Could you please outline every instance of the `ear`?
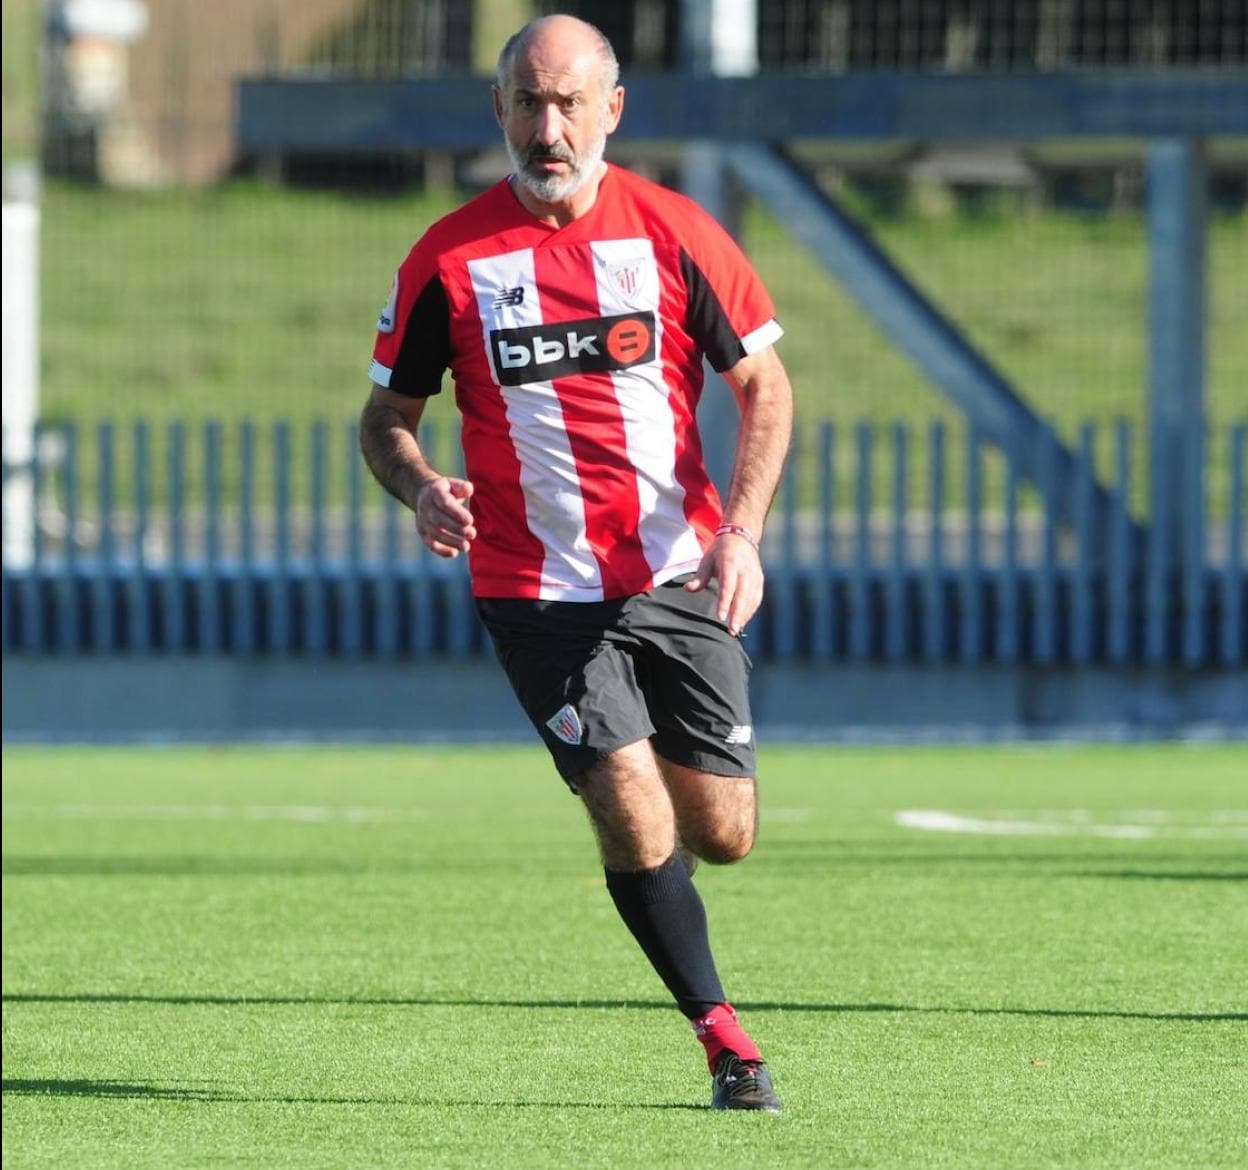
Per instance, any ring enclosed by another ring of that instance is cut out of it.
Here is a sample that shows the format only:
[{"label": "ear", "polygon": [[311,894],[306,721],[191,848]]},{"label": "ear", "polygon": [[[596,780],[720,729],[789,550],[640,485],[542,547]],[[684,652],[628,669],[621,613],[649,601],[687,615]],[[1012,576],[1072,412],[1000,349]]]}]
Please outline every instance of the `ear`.
[{"label": "ear", "polygon": [[608,135],[615,131],[619,124],[623,114],[625,91],[623,86],[617,86],[609,97],[607,104],[607,112],[606,131]]},{"label": "ear", "polygon": [[503,95],[497,86],[492,86],[492,99],[494,112],[496,120],[500,128],[504,128],[505,122]]}]

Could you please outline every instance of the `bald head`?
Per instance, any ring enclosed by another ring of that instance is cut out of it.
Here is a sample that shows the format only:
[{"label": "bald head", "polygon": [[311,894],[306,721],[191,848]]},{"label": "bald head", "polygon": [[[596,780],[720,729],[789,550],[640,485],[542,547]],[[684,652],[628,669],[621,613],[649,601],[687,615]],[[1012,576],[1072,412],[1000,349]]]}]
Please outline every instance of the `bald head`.
[{"label": "bald head", "polygon": [[619,68],[614,49],[604,34],[594,25],[567,14],[556,14],[535,19],[527,24],[508,40],[498,58],[496,81],[499,90],[505,95],[513,81],[517,62],[543,63],[578,60],[583,57],[596,58],[603,93],[610,94],[618,84]]}]

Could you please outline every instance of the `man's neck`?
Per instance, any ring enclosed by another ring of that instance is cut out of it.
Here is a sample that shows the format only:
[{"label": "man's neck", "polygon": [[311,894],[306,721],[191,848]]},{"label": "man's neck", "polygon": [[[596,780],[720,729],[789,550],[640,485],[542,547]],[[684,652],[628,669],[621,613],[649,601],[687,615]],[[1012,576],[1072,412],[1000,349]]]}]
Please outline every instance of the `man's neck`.
[{"label": "man's neck", "polygon": [[600,186],[608,168],[604,162],[600,162],[592,176],[567,200],[551,203],[538,199],[526,186],[513,175],[511,179],[512,189],[520,203],[537,219],[553,226],[562,227],[588,213],[596,202]]}]

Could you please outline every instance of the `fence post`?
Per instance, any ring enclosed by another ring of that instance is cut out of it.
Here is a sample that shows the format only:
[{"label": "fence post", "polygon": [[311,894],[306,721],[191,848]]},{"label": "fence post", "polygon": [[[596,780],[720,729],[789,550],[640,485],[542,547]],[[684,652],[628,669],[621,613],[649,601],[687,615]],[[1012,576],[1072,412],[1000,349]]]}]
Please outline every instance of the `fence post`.
[{"label": "fence post", "polygon": [[359,454],[359,439],[358,426],[351,422],[346,429],[346,467],[348,515],[347,564],[339,613],[343,653],[352,657],[362,654],[364,647],[363,628],[364,591],[362,576],[362,459]]},{"label": "fence post", "polygon": [[965,560],[962,577],[960,627],[960,658],[963,663],[975,664],[980,661],[982,649],[982,593],[980,588],[982,551],[981,545],[982,497],[981,434],[973,419],[967,426],[966,439],[966,537]]},{"label": "fence post", "polygon": [[205,424],[203,435],[205,532],[204,545],[204,570],[201,578],[198,620],[200,651],[219,652],[225,648],[224,614],[221,603],[221,527],[222,431],[220,422],[212,420]]},{"label": "fence post", "polygon": [[943,530],[945,483],[945,428],[943,422],[937,421],[932,424],[929,434],[929,544],[924,591],[923,657],[926,662],[938,662],[946,651],[946,619],[944,589],[944,563]]},{"label": "fence post", "polygon": [[376,639],[379,652],[386,658],[398,657],[399,649],[399,548],[398,531],[399,501],[389,493],[385,493],[383,499],[383,546],[382,567],[379,579],[377,600],[378,610]]},{"label": "fence post", "polygon": [[234,591],[233,634],[233,650],[250,655],[256,648],[254,601],[255,517],[255,478],[254,427],[250,419],[241,422],[238,429],[239,447],[239,553]]},{"label": "fence post", "polygon": [[57,650],[63,653],[75,653],[81,648],[81,628],[78,593],[77,527],[79,518],[78,433],[75,423],[67,423],[63,430],[63,445],[64,539],[61,575],[59,585],[59,617],[57,633]]},{"label": "fence post", "polygon": [[114,462],[114,429],[110,422],[101,422],[97,428],[97,489],[96,510],[98,529],[97,553],[92,592],[92,646],[96,651],[113,652],[118,648],[118,643],[113,592],[115,563],[114,524],[114,497],[115,485]]},{"label": "fence post", "polygon": [[999,662],[1009,665],[1018,662],[1022,648],[1022,637],[1018,537],[1018,518],[1020,474],[1013,444],[1001,447],[1004,467],[1003,503],[1004,523],[1002,562],[997,601],[996,655]]},{"label": "fence post", "polygon": [[1228,437],[1228,463],[1227,544],[1221,580],[1221,620],[1220,657],[1223,665],[1242,665],[1246,658],[1243,636],[1243,610],[1248,592],[1248,583],[1245,579],[1244,521],[1245,469],[1245,453],[1248,446],[1248,424],[1240,423],[1231,427]]},{"label": "fence post", "polygon": [[815,660],[826,661],[833,656],[835,644],[835,625],[833,581],[834,561],[833,543],[837,495],[835,479],[835,453],[836,431],[833,423],[825,419],[820,425],[818,433],[818,521],[817,526],[818,552],[817,559],[818,569],[813,591],[814,603],[813,648]]},{"label": "fence post", "polygon": [[310,544],[310,571],[303,586],[303,640],[306,650],[313,654],[324,654],[328,648],[326,560],[326,508],[328,436],[326,421],[317,418],[312,425],[310,439],[310,491],[311,521]]},{"label": "fence post", "polygon": [[1182,513],[1181,522],[1182,527],[1180,601],[1182,616],[1182,657],[1185,667],[1198,667],[1206,659],[1206,606],[1205,579],[1206,557],[1204,472],[1206,448],[1203,424],[1188,424],[1184,435],[1183,488],[1180,495]]},{"label": "fence post", "polygon": [[182,652],[185,648],[186,627],[183,591],[183,574],[185,563],[185,430],[182,422],[173,422],[168,427],[167,476],[169,556],[164,575],[164,591],[162,643],[165,652]]},{"label": "fence post", "polygon": [[148,596],[146,553],[149,519],[150,495],[150,463],[149,426],[144,420],[135,421],[133,431],[135,530],[133,535],[128,614],[128,649],[142,653],[150,651],[150,611]]},{"label": "fence post", "polygon": [[[23,602],[23,618],[19,644],[27,652],[37,652],[44,649],[46,613],[44,589],[44,567],[45,553],[42,529],[38,517],[38,510],[44,487],[44,470],[41,452],[43,429],[37,422],[33,428],[29,470],[30,479],[32,528],[30,536],[30,559],[22,578]],[[11,567],[21,568],[19,563]]]},{"label": "fence post", "polygon": [[1057,530],[1060,514],[1057,498],[1057,440],[1055,436],[1043,443],[1039,455],[1038,484],[1042,499],[1042,529],[1040,558],[1034,578],[1032,656],[1037,663],[1050,666],[1055,660],[1057,652],[1057,588],[1056,576]]},{"label": "fence post", "polygon": [[290,527],[292,446],[290,424],[284,419],[274,424],[272,439],[275,523],[273,571],[269,583],[269,635],[267,649],[279,653],[288,653],[292,647],[292,619],[290,601],[290,576],[291,538]]},{"label": "fence post", "polygon": [[1074,498],[1075,561],[1071,575],[1068,620],[1070,655],[1075,665],[1086,666],[1093,657],[1093,566],[1096,550],[1093,487],[1094,489],[1095,433],[1091,424],[1084,423],[1081,429]]},{"label": "fence post", "polygon": [[1138,608],[1133,604],[1135,577],[1135,542],[1130,518],[1132,429],[1128,421],[1119,419],[1116,424],[1114,457],[1116,496],[1118,502],[1111,528],[1111,554],[1108,565],[1108,617],[1107,658],[1115,665],[1125,664],[1131,655],[1132,635],[1137,625]]},{"label": "fence post", "polygon": [[855,428],[855,531],[854,554],[849,585],[849,654],[854,660],[863,661],[870,655],[871,629],[869,578],[871,559],[871,527],[874,432],[871,423],[859,422]]},{"label": "fence post", "polygon": [[907,541],[908,494],[908,427],[900,422],[894,422],[891,431],[893,517],[891,539],[891,558],[887,582],[887,597],[885,631],[885,655],[887,660],[894,663],[903,660],[907,655],[910,643],[907,589],[908,556]]}]

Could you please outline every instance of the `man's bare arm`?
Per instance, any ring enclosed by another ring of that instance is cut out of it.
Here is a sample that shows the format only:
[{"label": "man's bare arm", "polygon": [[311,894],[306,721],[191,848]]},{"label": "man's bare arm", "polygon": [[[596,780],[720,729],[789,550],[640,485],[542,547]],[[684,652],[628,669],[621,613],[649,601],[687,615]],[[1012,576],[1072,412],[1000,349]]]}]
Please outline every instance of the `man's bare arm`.
[{"label": "man's bare arm", "polygon": [[733,633],[739,633],[757,610],[763,596],[763,573],[756,541],[761,539],[763,527],[781,477],[790,442],[793,410],[791,385],[783,365],[773,346],[742,359],[724,375],[738,397],[742,416],[731,482],[724,512],[724,523],[746,529],[750,536],[727,534],[718,536],[702,561],[696,577],[686,586],[692,590],[703,588],[713,577],[720,582],[719,616]]},{"label": "man's bare arm", "polygon": [[374,384],[360,418],[360,445],[366,462],[379,484],[415,513],[417,533],[432,551],[443,557],[454,557],[467,550],[477,533],[466,502],[474,490],[468,480],[444,476],[431,466],[420,447],[417,429],[427,400],[403,396]]}]

